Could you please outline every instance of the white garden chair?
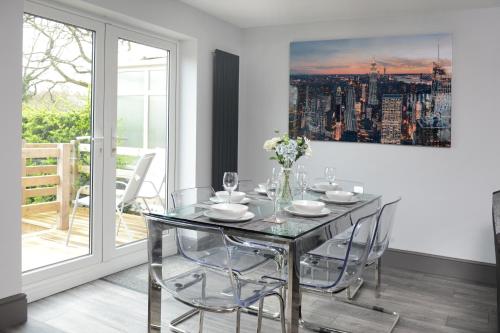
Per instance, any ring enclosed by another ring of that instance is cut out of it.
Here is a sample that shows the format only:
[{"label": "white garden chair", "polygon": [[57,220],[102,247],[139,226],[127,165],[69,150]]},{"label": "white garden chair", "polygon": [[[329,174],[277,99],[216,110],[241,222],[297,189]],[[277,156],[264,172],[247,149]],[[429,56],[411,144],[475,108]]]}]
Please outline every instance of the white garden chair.
[{"label": "white garden chair", "polygon": [[156,154],[148,171],[137,196],[137,198],[142,200],[147,210],[151,212],[152,211],[147,201],[150,200],[158,200],[163,208],[164,212],[166,210],[166,206],[165,197],[162,192],[166,184],[166,168],[165,149],[161,148],[157,148],[152,151]]},{"label": "white garden chair", "polygon": [[[141,208],[137,205],[136,200],[138,196],[138,193],[145,179],[145,175],[146,175],[153,159],[155,157],[155,153],[148,153],[140,157],[136,164],[132,175],[127,183],[121,182],[116,183],[125,186],[125,190],[116,190],[116,199],[115,210],[119,218],[117,226],[117,235],[119,231],[121,224],[123,224],[129,236],[130,236],[130,232],[126,223],[123,219],[123,209],[130,206],[137,207],[142,216]],[[68,245],[76,212],[78,207],[90,207],[90,196],[88,195],[82,196],[82,194],[89,190],[89,185],[85,185],[78,190],[75,199],[70,222],[66,239],[66,245]]]}]

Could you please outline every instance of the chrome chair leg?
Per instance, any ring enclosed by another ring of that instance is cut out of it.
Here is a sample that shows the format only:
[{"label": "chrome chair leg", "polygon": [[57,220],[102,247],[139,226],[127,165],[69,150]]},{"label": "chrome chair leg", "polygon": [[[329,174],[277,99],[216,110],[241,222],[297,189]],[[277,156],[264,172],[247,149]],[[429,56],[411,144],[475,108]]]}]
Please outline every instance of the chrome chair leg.
[{"label": "chrome chair leg", "polygon": [[[375,305],[371,305],[349,300],[342,297],[342,298],[330,293],[331,296],[337,301],[348,304],[354,306],[364,308],[370,310],[388,314],[394,317],[394,320],[387,333],[392,333],[400,318],[400,314],[396,312],[387,310],[383,307]],[[319,324],[309,322],[304,320],[302,316],[302,312],[300,312],[299,323],[301,327],[314,331],[322,333],[328,332],[341,333],[353,333],[350,331],[348,331],[331,327],[327,327],[318,325]],[[318,292],[308,290],[310,292],[317,295],[320,294],[326,294],[326,292]]]},{"label": "chrome chair leg", "polygon": [[348,300],[350,301],[354,299],[358,292],[360,290],[364,283],[364,279],[360,278],[359,277],[357,282],[354,286],[349,286],[346,290],[346,295]]},{"label": "chrome chair leg", "polygon": [[257,333],[261,333],[262,320],[263,314],[264,298],[263,298],[259,300],[258,316],[257,329]]},{"label": "chrome chair leg", "polygon": [[202,333],[203,331],[203,326],[204,316],[204,312],[202,309],[199,314],[199,333]]},{"label": "chrome chair leg", "polygon": [[192,309],[175,318],[170,322],[169,327],[173,332],[182,333],[189,333],[185,330],[181,329],[177,326],[183,322],[193,317],[201,312],[201,310],[197,309]]},{"label": "chrome chair leg", "polygon": [[236,311],[236,333],[240,333],[241,319],[241,310],[239,307]]},{"label": "chrome chair leg", "polygon": [[379,257],[376,262],[375,265],[375,271],[376,289],[376,296],[379,297],[380,297],[380,293],[381,277],[381,257]]},{"label": "chrome chair leg", "polygon": [[[277,297],[279,301],[279,316],[281,328],[281,333],[286,333],[285,307],[285,303],[283,298],[280,293],[276,292],[274,293],[269,295],[269,296],[273,295]],[[262,318],[264,314],[263,308],[264,304],[264,298],[260,300],[259,305],[258,321],[257,328],[257,333],[261,333],[262,327],[261,329],[262,323]],[[278,318],[269,318],[275,320]]]},{"label": "chrome chair leg", "polygon": [[277,298],[278,297],[280,305],[280,313],[281,331],[282,333],[286,333],[286,329],[285,310],[285,303],[284,299],[280,294],[276,294]]}]

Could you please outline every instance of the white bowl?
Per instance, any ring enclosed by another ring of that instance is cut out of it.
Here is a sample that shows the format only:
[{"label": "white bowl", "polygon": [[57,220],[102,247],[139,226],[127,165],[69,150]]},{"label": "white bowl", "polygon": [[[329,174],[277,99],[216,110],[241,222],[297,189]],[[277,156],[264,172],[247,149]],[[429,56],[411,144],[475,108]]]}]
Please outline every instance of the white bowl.
[{"label": "white bowl", "polygon": [[322,183],[318,183],[314,184],[314,187],[318,189],[326,192],[327,191],[334,191],[339,190],[341,189],[339,185],[337,183],[333,183],[331,184],[327,182],[320,182]]},{"label": "white bowl", "polygon": [[[245,192],[243,192],[235,191],[231,193],[231,203],[238,203],[242,201],[245,198],[246,194]],[[221,200],[222,201],[227,202],[229,199],[229,192],[225,191],[219,191],[215,193],[217,198]]]},{"label": "white bowl", "polygon": [[245,214],[248,210],[248,207],[244,205],[240,204],[234,204],[222,203],[220,204],[215,204],[210,206],[210,209],[217,214],[223,217],[236,219],[240,218],[245,215]]},{"label": "white bowl", "polygon": [[354,192],[342,191],[335,190],[337,191],[326,191],[326,193],[325,193],[328,199],[333,200],[348,202],[352,200],[354,196]]},{"label": "white bowl", "polygon": [[292,206],[297,210],[301,212],[309,213],[314,214],[320,214],[325,206],[325,203],[319,201],[305,200],[295,200],[293,201],[292,202]]}]

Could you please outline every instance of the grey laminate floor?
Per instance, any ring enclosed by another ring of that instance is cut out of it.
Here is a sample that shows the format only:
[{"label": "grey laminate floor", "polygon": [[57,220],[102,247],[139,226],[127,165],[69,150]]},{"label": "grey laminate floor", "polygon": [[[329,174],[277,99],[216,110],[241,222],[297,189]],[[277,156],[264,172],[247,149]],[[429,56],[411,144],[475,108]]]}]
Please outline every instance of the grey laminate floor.
[{"label": "grey laminate floor", "polygon": [[[381,297],[375,299],[371,283],[371,269],[366,272],[367,283],[357,298],[359,301],[376,304],[401,313],[401,318],[394,332],[401,333],[433,332],[446,333],[497,332],[496,321],[496,288],[460,280],[390,268],[385,268],[383,272],[383,283]],[[145,266],[137,267],[29,304],[29,320],[27,324],[9,331],[9,333],[46,333],[73,332],[77,333],[138,332],[146,332],[147,313],[146,274]],[[389,316],[315,296],[305,296],[303,304],[305,318],[321,324],[341,326],[354,332],[382,332],[391,325]],[[234,332],[234,313],[224,315],[207,315],[205,322],[205,332]],[[165,294],[163,317],[163,323],[188,309]],[[242,333],[254,332],[256,321],[255,317],[248,315],[242,315]],[[279,332],[279,324],[270,320],[264,320],[264,332]],[[196,320],[192,320],[185,325],[193,331],[196,327]],[[168,331],[165,325],[164,332]]]}]

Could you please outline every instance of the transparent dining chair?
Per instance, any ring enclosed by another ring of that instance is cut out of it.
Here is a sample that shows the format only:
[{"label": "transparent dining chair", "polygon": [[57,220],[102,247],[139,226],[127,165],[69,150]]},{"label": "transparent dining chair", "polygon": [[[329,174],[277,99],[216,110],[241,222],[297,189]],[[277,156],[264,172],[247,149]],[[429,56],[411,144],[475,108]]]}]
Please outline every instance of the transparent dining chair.
[{"label": "transparent dining chair", "polygon": [[[338,258],[327,256],[308,253],[301,258],[300,269],[300,283],[303,291],[320,292],[334,295],[345,290],[349,290],[349,287],[357,283],[363,272],[367,264],[369,256],[375,236],[375,230],[377,225],[378,211],[361,218],[355,223],[343,257]],[[381,307],[377,306],[373,306],[350,302],[350,304],[385,313],[394,316],[394,320],[388,332],[392,332],[399,319],[399,313],[388,311]],[[343,330],[339,330],[329,327],[322,327],[315,323],[311,323],[301,319],[303,327],[322,332],[346,332]]]},{"label": "transparent dining chair", "polygon": [[[233,271],[240,274],[250,271],[268,262],[275,255],[277,251],[271,247],[261,244],[242,241],[238,238],[227,238],[231,240],[228,245],[233,261]],[[210,203],[210,198],[216,195],[212,187],[197,187],[178,190],[171,194],[173,202],[174,208],[180,208],[198,204],[206,204]],[[191,234],[191,240],[203,249],[204,259],[198,263],[208,266],[219,267],[225,256],[226,249],[218,244],[211,243],[209,237],[202,231],[193,231]],[[258,257],[254,254],[260,254]]]},{"label": "transparent dining chair", "polygon": [[[280,307],[281,331],[285,333],[284,303],[282,297],[275,291],[283,286],[284,282],[280,281],[238,274],[234,268],[239,259],[235,259],[230,239],[224,234],[222,229],[208,226],[191,226],[187,227],[177,226],[177,236],[176,241],[178,252],[192,263],[196,263],[192,269],[163,278],[163,263],[153,263],[150,255],[150,273],[154,281],[164,290],[170,293],[174,298],[193,309],[170,321],[170,329],[175,332],[186,333],[178,325],[199,313],[199,333],[203,331],[204,312],[225,313],[236,312],[236,333],[240,332],[240,323],[241,309],[246,308],[268,296],[274,296],[278,298]],[[206,253],[197,243],[193,243],[192,232],[203,232],[208,238],[210,243],[224,250],[216,265],[205,265]],[[259,313],[257,332],[261,331],[262,318]],[[262,255],[254,252],[253,256],[258,257]]]},{"label": "transparent dining chair", "polygon": [[[397,199],[387,203],[381,208],[377,218],[375,229],[375,234],[370,247],[370,252],[367,261],[367,266],[374,266],[375,272],[375,282],[377,295],[379,296],[381,280],[381,259],[388,247],[390,240],[395,219],[394,217],[398,204],[402,198],[398,197]],[[349,238],[345,236],[345,232],[338,235],[332,239],[326,242],[316,249],[310,252],[314,254],[327,256],[337,258],[342,258],[345,254]],[[352,299],[356,294],[363,284],[363,280],[360,278],[357,286],[352,290],[348,288],[348,298]]]},{"label": "transparent dining chair", "polygon": [[[359,219],[355,224],[350,235],[344,256],[338,258],[309,253],[301,257],[300,264],[300,280],[301,292],[309,292],[333,295],[337,294],[345,290],[358,281],[363,272],[367,262],[374,234],[375,227],[378,211]],[[325,327],[316,323],[308,322],[302,318],[301,313],[300,322],[302,327],[315,331],[322,332],[346,332],[332,327]],[[385,312],[382,308],[376,308],[365,306],[361,304],[353,304],[374,310]],[[398,319],[400,315],[389,313],[396,315]]]}]

